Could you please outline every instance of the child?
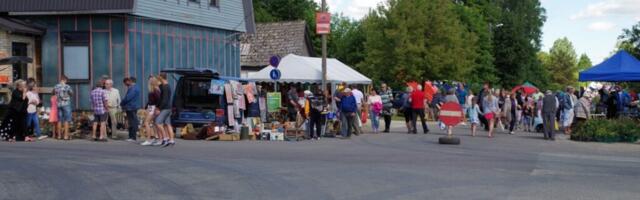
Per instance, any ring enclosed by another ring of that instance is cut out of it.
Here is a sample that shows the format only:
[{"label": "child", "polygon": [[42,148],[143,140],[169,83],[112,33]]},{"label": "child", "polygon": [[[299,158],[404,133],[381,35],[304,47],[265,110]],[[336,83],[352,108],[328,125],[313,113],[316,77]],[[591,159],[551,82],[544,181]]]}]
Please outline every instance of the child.
[{"label": "child", "polygon": [[52,129],[52,135],[54,139],[62,139],[62,135],[60,133],[58,123],[58,111],[57,100],[57,96],[54,90],[50,99],[50,103],[51,107],[49,114],[49,123],[51,123]]},{"label": "child", "polygon": [[483,114],[480,110],[478,103],[478,97],[473,97],[472,102],[472,106],[470,107],[468,112],[469,116],[469,120],[471,124],[472,136],[475,136],[476,130],[477,127],[480,122],[478,115],[483,115]]}]

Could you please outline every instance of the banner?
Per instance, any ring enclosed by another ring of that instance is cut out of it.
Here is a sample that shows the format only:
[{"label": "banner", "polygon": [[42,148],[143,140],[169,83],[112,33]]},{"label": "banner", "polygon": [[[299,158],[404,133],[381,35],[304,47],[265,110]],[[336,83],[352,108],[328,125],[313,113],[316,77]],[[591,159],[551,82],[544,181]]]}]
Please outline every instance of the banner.
[{"label": "banner", "polygon": [[281,93],[275,92],[273,93],[267,93],[267,106],[268,112],[279,112],[279,111],[281,107]]}]

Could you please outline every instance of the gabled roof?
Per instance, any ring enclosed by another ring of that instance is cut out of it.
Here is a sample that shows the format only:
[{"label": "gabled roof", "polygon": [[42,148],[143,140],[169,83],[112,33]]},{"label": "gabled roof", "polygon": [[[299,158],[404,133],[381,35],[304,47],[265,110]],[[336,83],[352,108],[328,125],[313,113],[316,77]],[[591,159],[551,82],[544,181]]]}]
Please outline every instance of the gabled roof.
[{"label": "gabled roof", "polygon": [[276,55],[283,57],[289,54],[308,56],[315,56],[308,31],[309,31],[305,21],[291,21],[288,22],[260,23],[256,24],[256,30],[255,34],[244,34],[241,38],[241,66],[256,67],[263,67],[269,65],[268,62],[270,57]]},{"label": "gabled roof", "polygon": [[1,30],[5,30],[11,33],[15,33],[33,35],[42,35],[44,34],[44,30],[38,27],[33,26],[20,20],[9,18],[4,17],[0,17],[0,28]]}]

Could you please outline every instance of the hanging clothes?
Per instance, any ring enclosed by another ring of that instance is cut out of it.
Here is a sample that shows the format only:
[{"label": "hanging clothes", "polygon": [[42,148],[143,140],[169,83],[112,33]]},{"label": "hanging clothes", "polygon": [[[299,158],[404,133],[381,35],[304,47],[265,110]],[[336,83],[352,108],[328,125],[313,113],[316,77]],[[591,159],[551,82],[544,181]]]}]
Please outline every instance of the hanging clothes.
[{"label": "hanging clothes", "polygon": [[229,126],[235,126],[235,117],[234,106],[232,105],[228,105],[227,108],[227,118]]},{"label": "hanging clothes", "polygon": [[228,83],[224,85],[225,88],[225,92],[226,102],[230,104],[233,103],[233,95],[234,93],[232,89],[231,84]]},{"label": "hanging clothes", "polygon": [[258,104],[259,104],[260,116],[260,117],[263,122],[267,122],[267,113],[266,98],[264,97],[259,97]]},{"label": "hanging clothes", "polygon": [[254,85],[250,83],[245,85],[244,86],[244,91],[247,98],[248,103],[255,103],[256,101],[255,96],[253,96],[257,93],[254,91],[255,85]]}]

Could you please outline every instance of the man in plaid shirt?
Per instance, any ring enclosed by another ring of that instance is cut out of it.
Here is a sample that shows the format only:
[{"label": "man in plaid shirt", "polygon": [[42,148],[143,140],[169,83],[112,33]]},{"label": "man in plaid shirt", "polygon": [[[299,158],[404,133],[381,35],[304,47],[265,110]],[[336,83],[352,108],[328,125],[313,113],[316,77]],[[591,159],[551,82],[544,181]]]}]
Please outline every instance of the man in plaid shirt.
[{"label": "man in plaid shirt", "polygon": [[[101,83],[99,81],[95,86],[95,87],[91,92],[91,98],[90,98],[93,111],[94,111],[94,120],[92,130],[92,134],[94,141],[102,141],[106,142],[106,125],[108,108],[107,107],[107,102],[108,100],[106,91],[102,87]],[[96,136],[96,130],[99,123],[100,127],[100,133],[99,140]]]}]

